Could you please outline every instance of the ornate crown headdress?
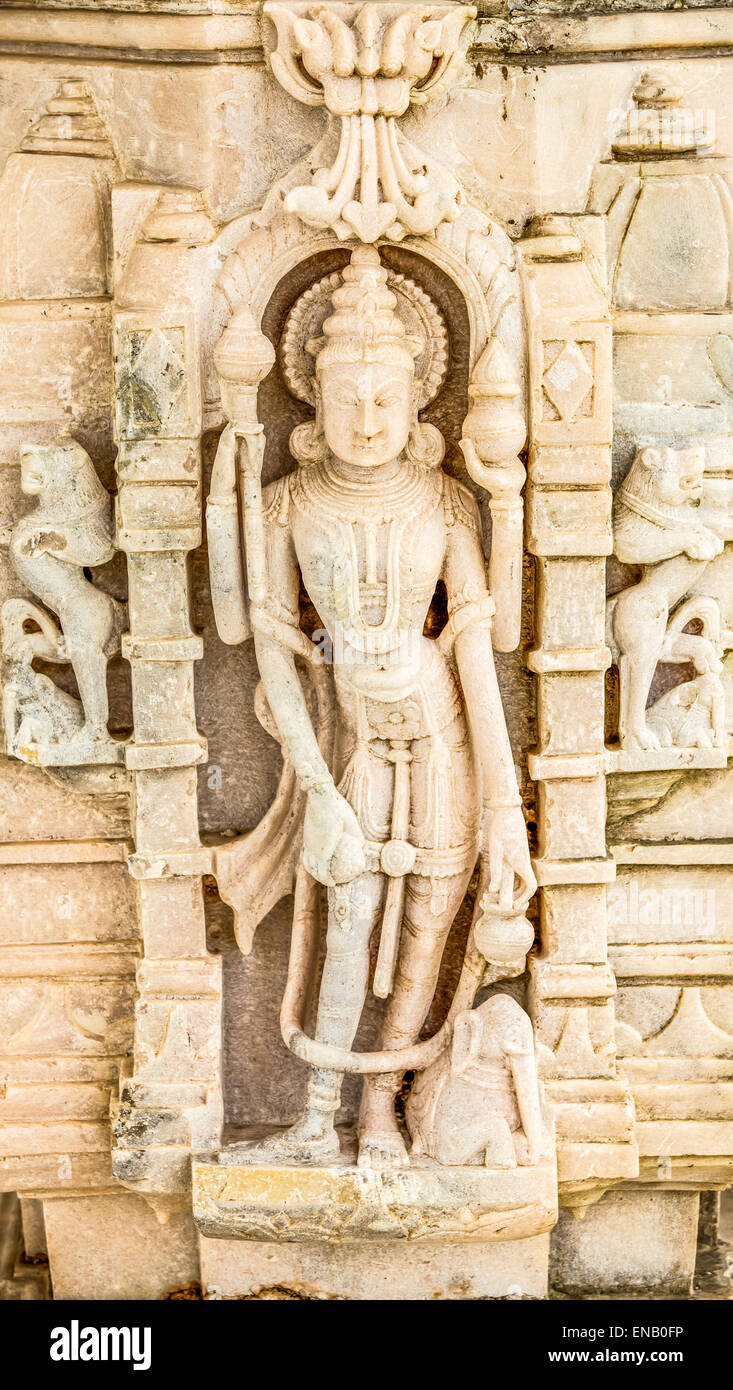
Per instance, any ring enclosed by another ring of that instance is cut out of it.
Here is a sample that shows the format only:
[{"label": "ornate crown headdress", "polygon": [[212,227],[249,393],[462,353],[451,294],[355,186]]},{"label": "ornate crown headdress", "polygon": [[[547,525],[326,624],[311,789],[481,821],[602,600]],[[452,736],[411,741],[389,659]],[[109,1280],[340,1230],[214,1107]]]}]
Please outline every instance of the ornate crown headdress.
[{"label": "ornate crown headdress", "polygon": [[445,378],[448,362],[448,340],[444,319],[430,297],[412,280],[383,268],[376,248],[362,245],[356,248],[343,272],[326,276],[301,295],[288,315],[281,341],[281,363],[288,388],[295,397],[316,405],[314,369],[319,370],[331,363],[384,362],[413,369],[420,388],[418,408],[422,408],[434,398]]}]

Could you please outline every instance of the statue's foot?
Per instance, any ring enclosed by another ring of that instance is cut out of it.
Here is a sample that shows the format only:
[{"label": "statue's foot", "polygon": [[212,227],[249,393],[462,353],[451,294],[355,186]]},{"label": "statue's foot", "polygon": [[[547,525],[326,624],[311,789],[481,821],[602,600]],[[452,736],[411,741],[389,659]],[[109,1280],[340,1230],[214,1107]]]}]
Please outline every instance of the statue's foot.
[{"label": "statue's foot", "polygon": [[106,728],[102,729],[85,724],[75,732],[66,742],[69,751],[81,750],[90,746],[108,744],[113,742]]},{"label": "statue's foot", "polygon": [[661,751],[662,746],[659,738],[646,723],[641,726],[633,726],[628,732],[624,744],[626,750],[635,751]]},{"label": "statue's foot", "polygon": [[242,1164],[264,1166],[272,1163],[281,1164],[311,1165],[331,1162],[340,1155],[339,1137],[331,1126],[326,1130],[314,1127],[306,1120],[302,1120],[283,1132],[258,1141],[247,1141],[232,1145],[220,1154],[219,1164],[232,1165]]},{"label": "statue's foot", "polygon": [[395,1121],[394,1126],[388,1125],[363,1130],[360,1134],[359,1141],[358,1166],[362,1168],[399,1168],[409,1166],[410,1160],[404,1140]]}]

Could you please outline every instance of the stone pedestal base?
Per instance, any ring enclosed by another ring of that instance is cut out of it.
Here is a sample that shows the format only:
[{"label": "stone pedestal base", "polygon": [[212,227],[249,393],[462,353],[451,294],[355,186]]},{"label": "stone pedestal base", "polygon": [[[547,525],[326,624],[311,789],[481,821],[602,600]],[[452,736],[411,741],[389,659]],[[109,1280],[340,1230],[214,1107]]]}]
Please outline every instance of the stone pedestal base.
[{"label": "stone pedestal base", "polygon": [[549,1236],[544,1234],[521,1240],[501,1242],[354,1242],[340,1246],[317,1243],[281,1243],[201,1238],[201,1276],[206,1296],[228,1298],[288,1298],[396,1301],[546,1298]]},{"label": "stone pedestal base", "polygon": [[555,1162],[509,1170],[468,1167],[446,1168],[428,1161],[393,1170],[360,1169],[347,1157],[325,1167],[193,1165],[193,1212],[201,1234],[202,1282],[208,1295],[228,1298],[289,1297],[393,1300],[546,1297],[549,1230],[557,1219]]},{"label": "stone pedestal base", "polygon": [[481,1166],[444,1167],[428,1160],[398,1169],[363,1169],[343,1158],[326,1167],[272,1165],[267,1167],[224,1165],[202,1162],[193,1164],[193,1212],[199,1230],[207,1236],[255,1241],[312,1242],[459,1240],[494,1241],[520,1240],[549,1231],[557,1219],[557,1186],[555,1162],[546,1161],[532,1168],[490,1169]]},{"label": "stone pedestal base", "polygon": [[690,1295],[695,1264],[699,1197],[698,1192],[635,1188],[610,1191],[579,1215],[563,1209],[551,1239],[550,1284],[553,1289],[574,1297],[644,1294],[649,1297],[686,1296]]},{"label": "stone pedestal base", "polygon": [[51,1278],[54,1299],[111,1300],[157,1300],[199,1279],[199,1268],[195,1229],[189,1212],[160,1210],[158,1215],[144,1199],[130,1192],[100,1196],[45,1199],[44,1210]]}]

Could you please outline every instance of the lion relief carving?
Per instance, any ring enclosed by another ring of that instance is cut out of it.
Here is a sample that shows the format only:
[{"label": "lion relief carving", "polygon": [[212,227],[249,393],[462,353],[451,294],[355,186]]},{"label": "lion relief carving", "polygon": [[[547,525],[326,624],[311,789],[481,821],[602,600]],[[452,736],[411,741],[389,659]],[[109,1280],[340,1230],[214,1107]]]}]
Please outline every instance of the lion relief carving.
[{"label": "lion relief carving", "polygon": [[[614,554],[623,563],[641,567],[641,579],[611,598],[608,607],[607,640],[619,669],[620,691],[619,728],[621,748],[652,751],[669,745],[712,747],[725,738],[721,682],[723,635],[720,611],[714,599],[693,592],[707,565],[720,554],[725,543],[699,508],[703,494],[705,452],[702,447],[675,448],[649,446],[639,449],[617,495],[614,511]],[[684,698],[666,696],[646,711],[655,670],[660,662],[691,663],[696,674]],[[682,718],[681,708],[688,710],[699,705],[697,719]],[[692,623],[699,631],[687,631]]]},{"label": "lion relief carving", "polygon": [[[109,744],[106,672],[108,658],[120,650],[120,636],[126,625],[126,607],[96,587],[85,572],[112,559],[115,553],[112,499],[99,480],[92,460],[79,443],[67,437],[51,445],[29,445],[21,449],[21,487],[26,496],[38,498],[35,510],[15,523],[9,541],[9,556],[16,575],[44,608],[17,597],[8,600],[2,608],[3,654],[12,667],[10,681],[6,683],[6,729],[9,740],[18,743],[18,712],[22,715],[24,739],[30,732],[34,744],[68,742],[69,752]],[[71,664],[81,699],[81,709],[31,666],[34,660]],[[14,727],[8,726],[8,697],[12,706],[14,691],[17,705]]]}]

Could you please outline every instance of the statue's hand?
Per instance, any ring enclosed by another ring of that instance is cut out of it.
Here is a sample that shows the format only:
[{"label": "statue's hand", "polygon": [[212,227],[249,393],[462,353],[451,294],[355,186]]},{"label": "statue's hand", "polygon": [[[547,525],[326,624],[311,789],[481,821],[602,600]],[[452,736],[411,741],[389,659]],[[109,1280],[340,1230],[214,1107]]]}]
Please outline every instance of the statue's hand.
[{"label": "statue's hand", "polygon": [[491,474],[490,470],[480,457],[473,441],[470,437],[464,434],[458,443],[463,454],[467,470],[472,480],[488,490]]},{"label": "statue's hand", "polygon": [[263,427],[261,426],[256,430],[249,429],[243,436],[246,451],[245,458],[245,469],[247,473],[256,477],[261,476],[264,460],[266,440]]},{"label": "statue's hand", "polygon": [[303,863],[306,869],[315,879],[329,887],[350,882],[365,870],[364,838],[353,810],[332,784],[314,788],[308,792],[304,826]]},{"label": "statue's hand", "polygon": [[[492,808],[488,809],[483,851],[488,856],[490,877],[489,891],[498,894],[500,908],[509,911],[522,910],[536,890],[537,884],[531,865],[526,827],[521,806]],[[515,878],[520,880],[515,888]]]}]

